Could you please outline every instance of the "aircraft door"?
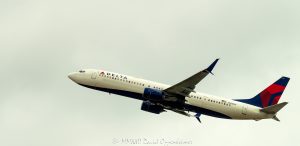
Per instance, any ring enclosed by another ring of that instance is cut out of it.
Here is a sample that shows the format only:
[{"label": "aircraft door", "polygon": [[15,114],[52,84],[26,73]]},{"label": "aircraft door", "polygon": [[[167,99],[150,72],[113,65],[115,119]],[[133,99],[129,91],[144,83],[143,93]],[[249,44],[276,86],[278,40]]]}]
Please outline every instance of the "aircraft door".
[{"label": "aircraft door", "polygon": [[91,79],[96,79],[97,77],[97,72],[93,72],[91,76]]},{"label": "aircraft door", "polygon": [[242,114],[246,116],[247,114],[247,106],[245,105],[243,106],[242,107]]}]

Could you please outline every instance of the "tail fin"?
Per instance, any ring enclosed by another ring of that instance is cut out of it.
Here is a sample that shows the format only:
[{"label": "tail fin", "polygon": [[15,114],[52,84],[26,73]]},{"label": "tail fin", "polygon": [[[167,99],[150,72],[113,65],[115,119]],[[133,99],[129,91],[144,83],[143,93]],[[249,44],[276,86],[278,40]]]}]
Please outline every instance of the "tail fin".
[{"label": "tail fin", "polygon": [[254,97],[250,99],[239,99],[235,101],[238,101],[249,104],[259,107],[264,108],[273,105],[277,104],[284,90],[288,83],[290,78],[286,77],[281,77],[281,78],[276,81],[276,82],[272,84],[257,95]]}]

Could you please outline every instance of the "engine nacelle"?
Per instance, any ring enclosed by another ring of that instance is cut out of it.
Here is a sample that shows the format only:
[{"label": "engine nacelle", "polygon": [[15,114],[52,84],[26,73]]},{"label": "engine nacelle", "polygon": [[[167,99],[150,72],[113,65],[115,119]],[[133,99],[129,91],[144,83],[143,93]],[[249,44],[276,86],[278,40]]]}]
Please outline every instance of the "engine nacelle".
[{"label": "engine nacelle", "polygon": [[147,99],[154,101],[160,101],[164,100],[165,95],[164,94],[162,91],[155,89],[150,88],[146,88],[145,87],[143,96]]},{"label": "engine nacelle", "polygon": [[154,105],[156,104],[149,102],[151,101],[145,101],[142,103],[141,110],[146,111],[152,113],[159,114],[164,111],[166,110],[162,109],[164,108],[158,105]]}]

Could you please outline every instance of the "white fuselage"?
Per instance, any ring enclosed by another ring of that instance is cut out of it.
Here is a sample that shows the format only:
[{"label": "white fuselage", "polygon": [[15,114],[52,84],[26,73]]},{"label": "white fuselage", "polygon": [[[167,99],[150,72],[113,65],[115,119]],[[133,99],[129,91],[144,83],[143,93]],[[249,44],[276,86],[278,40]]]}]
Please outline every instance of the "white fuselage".
[{"label": "white fuselage", "polygon": [[[151,88],[159,90],[164,90],[171,86],[164,84],[160,83],[142,79],[120,74],[106,71],[91,69],[87,69],[82,72],[75,72],[70,74],[69,77],[71,79],[75,82],[81,85],[96,89],[104,89],[103,91],[119,94],[118,91],[125,91],[126,93],[130,93],[143,95],[145,88]],[[191,92],[185,99],[185,104],[201,108],[223,114],[227,116],[231,119],[250,119],[257,120],[271,118],[274,116],[260,111],[260,108],[255,106],[229,99],[217,96],[215,96],[198,92]],[[117,92],[112,92],[116,90]]]}]

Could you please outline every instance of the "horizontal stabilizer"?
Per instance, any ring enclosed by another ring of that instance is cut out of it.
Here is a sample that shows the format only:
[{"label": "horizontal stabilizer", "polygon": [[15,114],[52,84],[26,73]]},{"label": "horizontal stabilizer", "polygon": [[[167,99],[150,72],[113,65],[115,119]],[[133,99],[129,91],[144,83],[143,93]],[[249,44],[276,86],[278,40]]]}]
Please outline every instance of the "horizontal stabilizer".
[{"label": "horizontal stabilizer", "polygon": [[268,114],[275,114],[280,110],[286,105],[289,103],[286,102],[282,102],[284,103],[280,103],[275,105],[269,106],[260,110],[261,111]]}]

